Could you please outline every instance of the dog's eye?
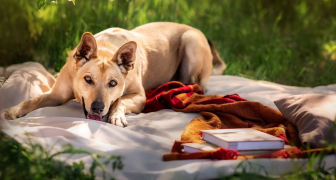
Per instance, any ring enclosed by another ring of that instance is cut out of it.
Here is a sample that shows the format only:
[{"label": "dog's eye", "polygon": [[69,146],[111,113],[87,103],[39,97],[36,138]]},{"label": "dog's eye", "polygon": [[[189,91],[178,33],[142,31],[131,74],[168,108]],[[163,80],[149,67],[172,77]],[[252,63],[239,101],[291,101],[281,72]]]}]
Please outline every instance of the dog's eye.
[{"label": "dog's eye", "polygon": [[111,82],[110,80],[109,86],[111,87],[115,87],[117,84],[117,82],[113,80]]},{"label": "dog's eye", "polygon": [[90,76],[85,76],[84,79],[88,84],[91,84],[92,82],[92,80]]}]

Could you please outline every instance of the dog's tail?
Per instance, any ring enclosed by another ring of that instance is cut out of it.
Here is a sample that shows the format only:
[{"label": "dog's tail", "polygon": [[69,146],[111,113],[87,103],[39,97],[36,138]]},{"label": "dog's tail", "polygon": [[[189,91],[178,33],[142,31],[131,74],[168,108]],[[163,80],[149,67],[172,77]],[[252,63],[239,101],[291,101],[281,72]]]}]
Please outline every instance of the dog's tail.
[{"label": "dog's tail", "polygon": [[208,43],[210,47],[213,58],[212,62],[213,66],[212,71],[212,75],[222,75],[225,69],[226,69],[226,65],[222,59],[220,57],[213,43],[209,40],[208,39]]}]

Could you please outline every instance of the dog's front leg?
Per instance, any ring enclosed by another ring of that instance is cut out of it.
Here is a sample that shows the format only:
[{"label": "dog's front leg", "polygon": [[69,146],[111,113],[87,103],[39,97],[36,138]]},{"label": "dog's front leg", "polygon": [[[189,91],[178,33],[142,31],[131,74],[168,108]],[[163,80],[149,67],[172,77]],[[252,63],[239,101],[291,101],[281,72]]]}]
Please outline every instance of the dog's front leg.
[{"label": "dog's front leg", "polygon": [[42,94],[41,96],[25,101],[15,106],[4,110],[5,118],[6,119],[12,119],[19,118],[36,109],[49,106],[56,106],[60,105],[64,103],[61,98],[58,97],[51,93],[45,93],[47,94]]},{"label": "dog's front leg", "polygon": [[72,89],[70,88],[71,86],[68,76],[66,73],[61,73],[65,70],[62,69],[60,74],[58,78],[58,80],[53,88],[50,92],[43,94],[38,97],[22,102],[19,104],[13,107],[4,110],[4,114],[6,119],[13,119],[18,118],[24,116],[28,113],[36,109],[51,106],[57,106],[63,104],[71,99],[75,98],[74,97]]},{"label": "dog's front leg", "polygon": [[116,100],[112,105],[109,112],[109,117],[107,121],[108,122],[115,125],[122,127],[126,127],[127,125],[127,121],[125,115],[125,114],[134,113],[140,113],[143,109],[146,102],[146,98],[144,93],[140,93],[142,94],[131,94],[123,96]]}]

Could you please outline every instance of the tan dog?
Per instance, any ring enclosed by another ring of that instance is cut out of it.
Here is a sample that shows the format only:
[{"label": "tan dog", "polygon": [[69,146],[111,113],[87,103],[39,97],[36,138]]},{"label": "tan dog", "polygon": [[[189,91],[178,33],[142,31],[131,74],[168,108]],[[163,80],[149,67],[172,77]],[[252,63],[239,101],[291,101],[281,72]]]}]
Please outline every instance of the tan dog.
[{"label": "tan dog", "polygon": [[212,62],[214,65],[213,71],[216,74],[221,74],[225,68],[225,64],[220,58],[212,45],[199,30],[186,25],[164,22],[145,24],[130,31],[118,28],[113,28],[105,30],[93,36],[91,33],[84,33],[80,43],[70,54],[65,65],[61,70],[55,85],[51,91],[36,98],[25,101],[14,107],[5,110],[5,115],[6,119],[10,119],[14,117],[20,117],[36,109],[48,106],[57,106],[65,103],[74,98],[83,105],[83,108],[87,118],[100,120],[105,116],[104,120],[121,127],[128,125],[124,114],[133,113],[140,113],[144,107],[146,101],[145,94],[145,90],[157,87],[172,80],[176,80],[186,83],[197,83],[204,87],[207,83],[211,72]]}]

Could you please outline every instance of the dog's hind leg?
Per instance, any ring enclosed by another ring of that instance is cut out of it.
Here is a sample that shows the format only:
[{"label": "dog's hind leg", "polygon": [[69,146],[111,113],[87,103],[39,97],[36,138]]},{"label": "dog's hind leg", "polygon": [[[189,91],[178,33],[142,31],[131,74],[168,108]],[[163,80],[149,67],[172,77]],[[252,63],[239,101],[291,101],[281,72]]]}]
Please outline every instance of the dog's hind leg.
[{"label": "dog's hind leg", "polygon": [[212,60],[212,56],[211,51],[206,38],[204,36],[199,30],[194,29],[186,31],[182,34],[181,39],[180,54],[181,62],[179,70],[179,80],[183,83],[195,83],[199,84],[203,88],[205,88],[211,74]]}]

